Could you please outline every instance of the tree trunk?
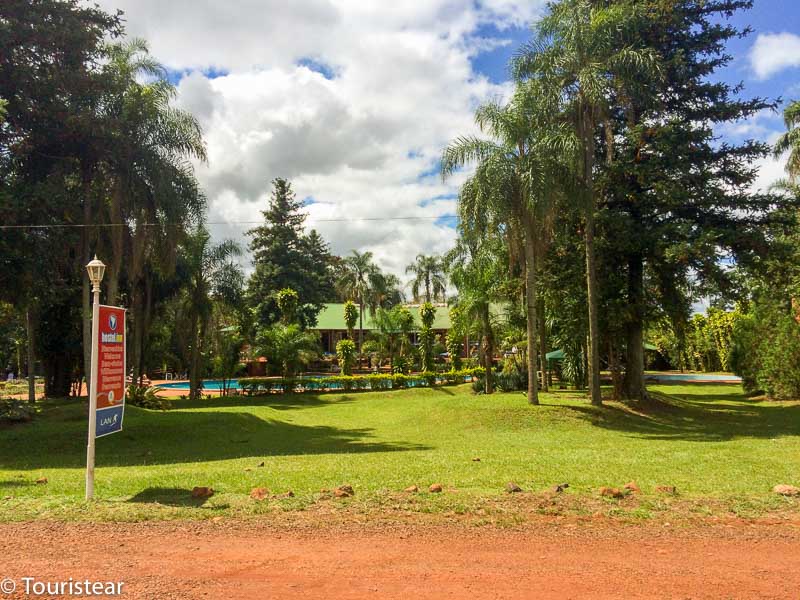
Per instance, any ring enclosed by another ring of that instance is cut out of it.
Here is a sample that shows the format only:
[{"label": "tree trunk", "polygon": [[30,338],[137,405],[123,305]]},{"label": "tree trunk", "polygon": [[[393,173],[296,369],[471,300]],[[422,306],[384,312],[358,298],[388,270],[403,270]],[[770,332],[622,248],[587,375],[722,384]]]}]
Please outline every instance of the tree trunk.
[{"label": "tree trunk", "polygon": [[[124,238],[125,228],[120,225],[109,227],[109,232],[111,239],[111,252],[110,263],[106,271],[106,302],[111,305],[116,305],[118,300],[120,274],[123,257],[124,247]],[[115,183],[111,196],[110,209],[110,219],[112,223],[117,224],[122,223],[122,212],[121,208],[122,196],[121,184]]]},{"label": "tree trunk", "polygon": [[539,335],[539,351],[543,374],[542,389],[545,392],[549,392],[550,379],[549,365],[547,359],[547,346],[546,327],[544,309],[544,302],[542,301],[537,312]]},{"label": "tree trunk", "polygon": [[526,288],[525,292],[526,304],[527,362],[528,379],[527,398],[529,403],[533,405],[539,405],[538,389],[537,347],[536,343],[537,321],[536,298],[536,272],[535,249],[531,219],[527,219],[524,237],[524,243],[526,278]]},{"label": "tree trunk", "polygon": [[595,207],[593,174],[594,156],[594,123],[589,107],[584,107],[579,118],[579,133],[583,143],[583,182],[586,196],[585,215],[585,230],[584,234],[585,248],[587,294],[589,329],[589,362],[588,366],[589,374],[589,387],[592,405],[602,405],[600,381],[599,339],[598,308],[599,302],[597,284],[594,241],[595,229]]},{"label": "tree trunk", "polygon": [[602,405],[600,382],[599,339],[597,286],[595,262],[594,239],[594,208],[590,206],[587,210],[585,240],[586,262],[587,291],[589,326],[589,362],[588,366],[591,401],[592,405]]},{"label": "tree trunk", "polygon": [[197,400],[199,392],[199,368],[200,346],[199,333],[198,329],[197,316],[192,316],[191,333],[191,345],[192,343],[190,358],[190,400]]},{"label": "tree trunk", "polygon": [[358,350],[358,368],[361,369],[362,367],[362,359],[363,337],[363,311],[364,309],[363,304],[363,300],[359,298],[359,327]]},{"label": "tree trunk", "polygon": [[29,306],[26,311],[27,348],[27,365],[28,393],[28,400],[31,404],[35,403],[35,368],[34,335],[35,330],[31,307]]},{"label": "tree trunk", "polygon": [[138,286],[138,283],[134,283],[134,287],[131,295],[133,300],[131,309],[132,317],[130,324],[132,332],[130,347],[132,351],[131,361],[132,377],[131,382],[134,383],[138,382],[140,378],[140,370],[142,347],[143,311],[141,296],[141,292]]},{"label": "tree trunk", "polygon": [[640,402],[646,399],[646,387],[644,381],[644,354],[643,331],[644,310],[643,303],[644,298],[643,261],[641,254],[630,255],[628,262],[628,302],[629,314],[626,326],[626,367],[622,391],[623,398]]},{"label": "tree trunk", "polygon": [[488,303],[482,312],[482,323],[484,335],[483,337],[484,353],[485,383],[485,394],[491,394],[494,392],[493,371],[493,357],[494,343],[489,312]]},{"label": "tree trunk", "polygon": [[623,389],[623,384],[620,366],[617,352],[611,340],[609,340],[608,345],[609,367],[611,373],[613,389],[613,399],[618,400],[622,397]]}]

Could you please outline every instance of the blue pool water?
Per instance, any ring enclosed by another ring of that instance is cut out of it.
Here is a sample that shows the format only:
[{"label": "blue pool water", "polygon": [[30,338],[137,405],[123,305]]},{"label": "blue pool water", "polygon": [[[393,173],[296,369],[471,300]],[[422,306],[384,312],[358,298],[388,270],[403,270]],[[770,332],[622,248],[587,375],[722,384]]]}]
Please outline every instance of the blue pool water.
[{"label": "blue pool water", "polygon": [[[724,383],[741,383],[741,378],[736,376],[730,375],[707,374],[687,373],[683,374],[677,373],[650,373],[645,376],[648,379],[656,379],[662,382],[679,382],[710,381]],[[189,381],[175,382],[158,384],[158,388],[182,391],[189,391]],[[222,381],[217,379],[212,379],[203,381],[203,389],[207,391],[218,391],[222,389]],[[229,381],[229,388],[232,390],[240,390],[237,379]]]},{"label": "blue pool water", "polygon": [[683,374],[677,373],[656,373],[644,375],[646,379],[657,379],[660,381],[680,381],[684,382],[701,381],[718,381],[722,383],[741,383],[742,379],[739,376],[727,375],[687,373]]},{"label": "blue pool water", "polygon": [[[190,385],[188,381],[180,381],[178,382],[158,384],[156,387],[164,389],[183,390],[187,391],[190,389]],[[223,380],[203,380],[203,389],[209,391],[218,391],[222,389]],[[238,380],[229,380],[229,389],[235,390],[239,390]]]}]

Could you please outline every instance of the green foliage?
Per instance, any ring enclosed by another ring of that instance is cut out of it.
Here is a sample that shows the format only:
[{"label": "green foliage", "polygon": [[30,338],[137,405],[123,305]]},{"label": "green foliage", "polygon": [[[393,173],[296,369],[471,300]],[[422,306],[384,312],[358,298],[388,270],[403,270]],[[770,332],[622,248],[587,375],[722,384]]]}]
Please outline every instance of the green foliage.
[{"label": "green foliage", "polygon": [[359,313],[357,305],[351,300],[347,300],[344,304],[343,311],[344,309],[344,317],[346,326],[348,333],[348,335],[352,340],[353,332],[358,321]]},{"label": "green foliage", "polygon": [[772,298],[764,297],[754,304],[751,311],[735,323],[732,339],[731,364],[735,372],[743,378],[745,389],[750,392],[763,391],[770,397],[778,399],[800,399],[800,324],[797,319],[795,307],[788,311],[786,306]]},{"label": "green foliage", "polygon": [[169,401],[156,395],[156,389],[152,387],[145,387],[134,385],[129,385],[126,391],[126,403],[131,405],[150,410],[156,410],[165,411],[169,409],[171,405]]},{"label": "green foliage", "polygon": [[284,288],[275,293],[275,300],[281,315],[281,322],[285,325],[296,323],[297,312],[299,301],[299,297],[296,291],[290,288]]},{"label": "green foliage", "polygon": [[318,357],[320,349],[318,334],[308,331],[303,331],[299,325],[294,324],[289,326],[277,325],[260,330],[256,339],[259,353],[267,357],[269,367],[286,379],[291,379],[312,361]]},{"label": "green foliage", "polygon": [[332,292],[332,258],[325,243],[316,232],[304,233],[305,215],[301,201],[297,199],[289,181],[277,177],[272,182],[272,193],[267,210],[263,211],[264,224],[249,231],[251,239],[250,248],[253,254],[254,271],[248,283],[248,300],[255,313],[257,327],[263,329],[282,320],[282,315],[274,291],[289,288],[297,292],[298,298],[295,321],[305,328],[314,324],[324,302],[330,301]]},{"label": "green foliage", "polygon": [[758,387],[762,389],[771,397],[778,399],[800,399],[800,325],[795,318],[785,314],[774,323],[767,339],[761,341],[758,351],[760,367],[757,378]]},{"label": "green foliage", "polygon": [[435,319],[436,309],[430,302],[424,302],[419,309],[420,318],[422,325],[418,334],[420,362],[422,371],[426,372],[434,370],[433,349],[435,341],[435,336],[432,327]]},{"label": "green foliage", "polygon": [[355,343],[351,340],[347,339],[343,339],[336,343],[336,352],[342,374],[346,376],[352,375],[352,371],[356,359],[357,351]]},{"label": "green foliage", "polygon": [[430,329],[433,325],[435,318],[436,312],[436,308],[429,302],[424,302],[419,308],[420,322],[421,320],[422,327]]},{"label": "green foliage", "polygon": [[447,333],[446,342],[446,350],[449,354],[451,365],[454,370],[458,370],[462,368],[462,359],[461,355],[463,348],[463,338],[452,329]]},{"label": "green foliage", "polygon": [[476,377],[481,377],[486,373],[481,367],[471,369],[453,370],[442,373],[424,372],[412,374],[375,374],[351,376],[345,375],[308,378],[276,378],[260,377],[239,379],[239,386],[245,393],[256,395],[275,392],[292,391],[332,392],[341,391],[371,391],[452,385],[459,385]]},{"label": "green foliage", "polygon": [[406,274],[410,273],[415,275],[412,285],[412,294],[415,300],[422,300],[427,303],[440,299],[444,300],[446,287],[446,279],[444,271],[444,266],[441,257],[431,256],[427,256],[423,254],[419,254],[414,262],[406,268]]},{"label": "green foliage", "polygon": [[27,422],[33,419],[35,412],[34,407],[29,403],[25,401],[16,399],[4,399],[0,398],[0,423],[12,423]]}]

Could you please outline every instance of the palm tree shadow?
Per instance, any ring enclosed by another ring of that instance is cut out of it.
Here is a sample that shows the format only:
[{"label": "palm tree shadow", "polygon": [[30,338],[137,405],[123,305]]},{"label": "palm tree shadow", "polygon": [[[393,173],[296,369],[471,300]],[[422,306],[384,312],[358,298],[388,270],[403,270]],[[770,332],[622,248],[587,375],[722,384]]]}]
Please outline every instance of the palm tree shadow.
[{"label": "palm tree shadow", "polygon": [[341,395],[334,392],[322,394],[316,393],[294,393],[288,394],[278,393],[248,396],[219,396],[209,400],[171,400],[171,406],[176,409],[190,409],[244,407],[264,406],[278,410],[293,410],[322,407],[343,403],[353,402],[355,398],[349,395]]},{"label": "palm tree shadow", "polygon": [[611,430],[624,432],[632,436],[658,440],[676,440],[706,442],[718,442],[741,438],[771,438],[800,435],[800,402],[787,403],[747,400],[740,393],[704,395],[700,391],[696,394],[687,394],[678,397],[651,391],[651,401],[633,405],[607,401],[601,408],[584,405],[568,405],[568,409],[595,426]]},{"label": "palm tree shadow", "polygon": [[171,488],[151,487],[143,490],[126,501],[130,503],[136,503],[151,504],[155,503],[167,506],[201,508],[207,502],[208,498],[204,497],[193,497],[191,490],[183,488]]},{"label": "palm tree shadow", "polygon": [[[248,412],[206,410],[202,411],[187,411],[179,410],[160,412],[127,406],[122,432],[97,440],[97,466],[140,466],[190,462],[223,460],[249,457],[292,456],[322,454],[353,454],[381,452],[402,452],[426,450],[428,446],[405,442],[377,440],[372,428],[346,428],[321,425],[301,425],[279,420],[265,419]],[[37,421],[15,429],[13,434],[0,439],[0,454],[3,468],[25,470],[36,468],[79,468],[85,463],[85,422],[64,420],[56,427],[41,427]],[[30,452],[18,452],[20,446],[30,448]]]}]

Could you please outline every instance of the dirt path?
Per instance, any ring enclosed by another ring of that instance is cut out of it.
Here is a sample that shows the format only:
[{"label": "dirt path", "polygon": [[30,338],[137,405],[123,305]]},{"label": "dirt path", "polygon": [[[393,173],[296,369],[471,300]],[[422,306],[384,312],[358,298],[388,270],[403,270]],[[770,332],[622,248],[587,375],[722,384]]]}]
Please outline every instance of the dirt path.
[{"label": "dirt path", "polygon": [[124,581],[122,598],[322,598],[326,599],[397,598],[795,598],[800,596],[800,528],[788,524],[751,526],[745,523],[678,530],[674,527],[545,523],[529,525],[517,530],[455,526],[336,526],[319,529],[275,528],[261,522],[177,523],[80,525],[48,523],[0,525],[0,578],[9,577],[17,581],[17,592],[0,597],[25,598],[21,578],[35,576],[39,581],[76,580]]}]

